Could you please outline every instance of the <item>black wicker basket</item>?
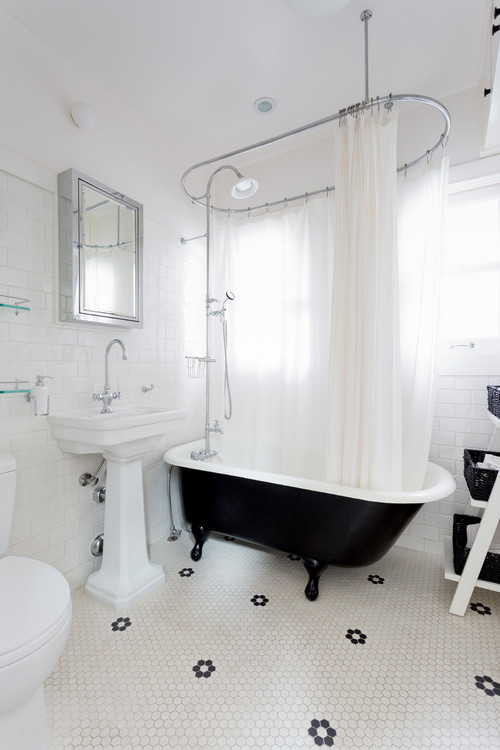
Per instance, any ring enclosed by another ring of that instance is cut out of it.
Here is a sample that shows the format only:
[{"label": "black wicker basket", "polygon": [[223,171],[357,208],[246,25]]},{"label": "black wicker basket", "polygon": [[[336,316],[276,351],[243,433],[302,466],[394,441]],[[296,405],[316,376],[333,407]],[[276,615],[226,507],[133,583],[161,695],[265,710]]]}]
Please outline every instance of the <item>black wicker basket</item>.
[{"label": "black wicker basket", "polygon": [[487,386],[488,409],[492,414],[498,418],[500,418],[500,386]]},{"label": "black wicker basket", "polygon": [[[470,550],[467,546],[467,525],[479,523],[481,519],[477,517],[455,514],[453,517],[453,555],[454,569],[456,574],[461,575]],[[487,552],[479,576],[480,579],[495,583],[500,584],[500,554]]]},{"label": "black wicker basket", "polygon": [[[464,475],[470,494],[473,499],[487,501],[498,474],[498,470],[477,468],[476,463],[484,461],[485,451],[481,451],[466,449],[464,451]],[[488,451],[491,455],[500,456],[500,452]]]}]

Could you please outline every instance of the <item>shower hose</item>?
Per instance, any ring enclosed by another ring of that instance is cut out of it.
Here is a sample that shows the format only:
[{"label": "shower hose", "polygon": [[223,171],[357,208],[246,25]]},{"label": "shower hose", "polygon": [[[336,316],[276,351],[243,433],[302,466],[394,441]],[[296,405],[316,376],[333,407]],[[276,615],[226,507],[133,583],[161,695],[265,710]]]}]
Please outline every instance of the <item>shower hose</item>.
[{"label": "shower hose", "polygon": [[232,401],[229,378],[228,367],[227,337],[227,323],[224,318],[222,321],[223,336],[224,352],[224,415],[226,420],[230,420],[232,415]]}]

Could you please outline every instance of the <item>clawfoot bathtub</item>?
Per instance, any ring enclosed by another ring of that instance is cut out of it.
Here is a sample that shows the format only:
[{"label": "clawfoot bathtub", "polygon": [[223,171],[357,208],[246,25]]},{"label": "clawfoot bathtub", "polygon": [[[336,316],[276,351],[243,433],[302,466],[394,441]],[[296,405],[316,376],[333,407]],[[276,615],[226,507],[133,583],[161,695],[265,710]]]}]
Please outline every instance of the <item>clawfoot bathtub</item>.
[{"label": "clawfoot bathtub", "polygon": [[193,460],[190,453],[203,447],[202,441],[171,448],[163,456],[166,463],[179,468],[178,476],[184,516],[190,525],[196,542],[190,555],[195,562],[201,558],[203,546],[212,531],[301,556],[309,578],[305,591],[306,597],[312,601],[317,598],[319,577],[326,565],[347,566],[369,566],[384,556],[425,503],[445,498],[455,490],[455,481],[446,469],[428,462],[423,489],[413,492],[387,492],[359,489],[225,465],[219,454],[206,461]]}]

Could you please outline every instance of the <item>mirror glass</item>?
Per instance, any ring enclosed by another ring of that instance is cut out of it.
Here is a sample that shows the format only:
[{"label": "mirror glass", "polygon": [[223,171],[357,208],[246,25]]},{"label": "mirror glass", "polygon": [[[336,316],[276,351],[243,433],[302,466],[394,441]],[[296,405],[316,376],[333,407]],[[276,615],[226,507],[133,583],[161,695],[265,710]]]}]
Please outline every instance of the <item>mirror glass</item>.
[{"label": "mirror glass", "polygon": [[60,319],[130,327],[142,327],[141,273],[142,269],[142,205],[120,193],[105,186],[71,168],[58,176],[59,207],[60,283]]}]

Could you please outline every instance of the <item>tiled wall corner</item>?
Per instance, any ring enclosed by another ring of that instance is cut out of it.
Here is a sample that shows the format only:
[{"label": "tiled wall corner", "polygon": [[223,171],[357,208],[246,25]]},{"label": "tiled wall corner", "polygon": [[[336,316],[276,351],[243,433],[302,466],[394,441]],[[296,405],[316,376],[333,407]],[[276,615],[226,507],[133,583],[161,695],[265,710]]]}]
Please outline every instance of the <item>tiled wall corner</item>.
[{"label": "tiled wall corner", "polygon": [[465,447],[482,450],[487,449],[493,430],[493,423],[488,419],[487,402],[487,385],[500,384],[500,376],[469,376],[460,374],[460,361],[457,357],[456,375],[438,375],[434,422],[429,459],[449,470],[456,480],[457,488],[453,496],[425,506],[400,538],[398,545],[415,549],[443,554],[443,542],[445,536],[451,536],[453,524],[453,514],[458,513],[466,513],[470,515],[478,515],[477,509],[469,507],[469,495],[463,474],[463,455]]}]

